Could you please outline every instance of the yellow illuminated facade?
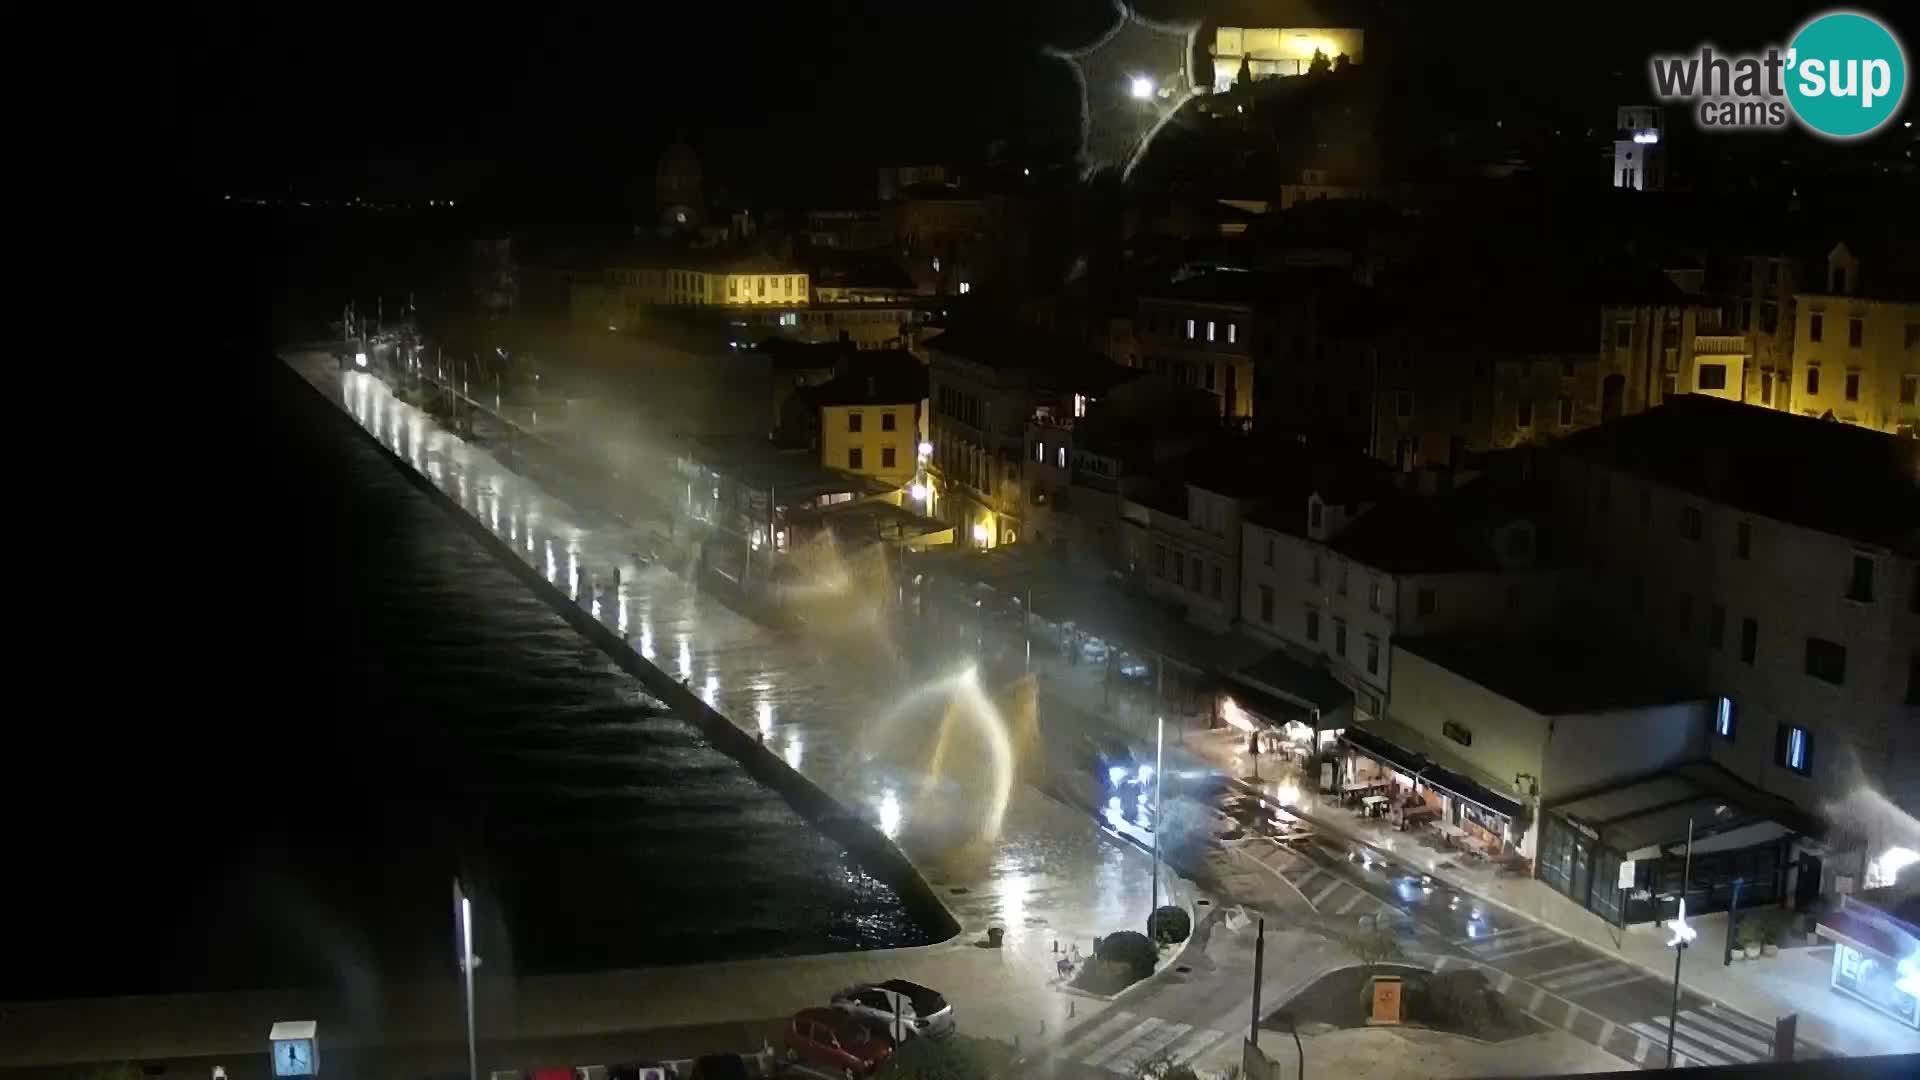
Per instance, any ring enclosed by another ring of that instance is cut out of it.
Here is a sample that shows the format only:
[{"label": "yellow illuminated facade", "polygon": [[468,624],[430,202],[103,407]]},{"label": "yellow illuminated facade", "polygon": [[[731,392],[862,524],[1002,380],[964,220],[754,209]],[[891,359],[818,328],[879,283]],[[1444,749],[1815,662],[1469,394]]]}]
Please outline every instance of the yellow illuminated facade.
[{"label": "yellow illuminated facade", "polygon": [[1316,52],[1323,53],[1330,61],[1344,55],[1350,63],[1362,63],[1364,50],[1363,30],[1348,28],[1258,28],[1218,27],[1211,50],[1215,90],[1222,93],[1231,90],[1243,60],[1254,80],[1307,74]]},{"label": "yellow illuminated facade", "polygon": [[819,445],[823,466],[875,478],[889,484],[904,487],[913,482],[919,467],[918,445],[923,441],[924,411],[918,401],[892,404],[829,405],[821,407]]},{"label": "yellow illuminated facade", "polygon": [[806,273],[783,268],[778,272],[726,271],[662,268],[616,268],[609,271],[609,284],[618,292],[642,305],[758,305],[793,306],[807,304],[809,297],[809,281]]},{"label": "yellow illuminated facade", "polygon": [[1871,281],[1863,286],[1861,260],[1843,243],[1829,253],[1823,291],[1797,294],[1793,352],[1792,409],[1808,416],[1823,416],[1893,434],[1920,435],[1920,302],[1876,296]]}]

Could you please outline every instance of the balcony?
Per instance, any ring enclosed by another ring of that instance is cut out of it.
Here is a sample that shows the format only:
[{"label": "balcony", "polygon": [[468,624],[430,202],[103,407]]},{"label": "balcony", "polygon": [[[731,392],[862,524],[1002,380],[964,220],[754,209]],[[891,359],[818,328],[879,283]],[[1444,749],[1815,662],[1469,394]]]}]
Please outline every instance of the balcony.
[{"label": "balcony", "polygon": [[1742,335],[1696,335],[1693,340],[1693,351],[1696,356],[1743,356],[1748,354],[1750,350],[1746,338]]}]

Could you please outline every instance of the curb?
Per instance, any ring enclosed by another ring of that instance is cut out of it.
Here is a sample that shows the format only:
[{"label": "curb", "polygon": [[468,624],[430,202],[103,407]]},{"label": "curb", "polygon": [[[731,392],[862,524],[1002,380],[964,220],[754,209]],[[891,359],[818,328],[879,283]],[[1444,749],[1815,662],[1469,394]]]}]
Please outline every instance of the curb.
[{"label": "curb", "polygon": [[[1436,870],[1426,872],[1454,891],[1506,912],[1531,924],[1544,927],[1564,940],[1605,953],[1604,949],[1571,934],[1554,924],[1540,919],[1508,903],[1462,885],[1444,872]],[[1290,807],[1289,811],[1328,831],[1375,852],[1388,861],[1406,861],[1402,857],[1381,849],[1368,840],[1326,822],[1321,818]],[[1682,986],[1709,1002],[1711,1006],[1764,1026],[1765,1022],[1725,1003],[1715,996],[1688,985],[1682,980]],[[1671,980],[1670,975],[1615,948],[1610,955],[1658,980]],[[1265,798],[1271,798],[1248,781],[1220,772],[1230,785],[1243,793]],[[1796,1034],[1797,1041],[1829,1057],[1840,1056],[1828,1046]]]}]

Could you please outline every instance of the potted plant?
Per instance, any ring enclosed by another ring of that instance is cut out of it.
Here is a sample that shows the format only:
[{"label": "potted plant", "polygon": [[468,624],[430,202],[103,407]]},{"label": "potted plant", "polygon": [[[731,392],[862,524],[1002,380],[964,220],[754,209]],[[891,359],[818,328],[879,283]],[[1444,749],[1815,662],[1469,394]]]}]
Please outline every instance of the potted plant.
[{"label": "potted plant", "polygon": [[1761,956],[1764,933],[1764,916],[1754,915],[1741,920],[1737,929],[1737,939],[1747,960],[1757,959]]},{"label": "potted plant", "polygon": [[1762,954],[1769,957],[1777,956],[1784,927],[1782,918],[1778,914],[1770,913],[1763,921],[1761,934]]}]

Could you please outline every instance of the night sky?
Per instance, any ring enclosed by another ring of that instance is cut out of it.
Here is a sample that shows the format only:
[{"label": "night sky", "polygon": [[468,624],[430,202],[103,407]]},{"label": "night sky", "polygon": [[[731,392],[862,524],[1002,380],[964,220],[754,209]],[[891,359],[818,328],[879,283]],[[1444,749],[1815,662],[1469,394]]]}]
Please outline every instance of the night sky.
[{"label": "night sky", "polygon": [[[637,178],[648,183],[658,148],[680,137],[692,142],[736,194],[759,198],[863,175],[877,161],[977,158],[996,137],[1015,155],[1042,157],[1072,136],[1075,92],[1071,78],[1042,49],[1083,45],[1113,22],[1111,0],[922,2],[647,6],[551,17],[523,8],[493,19],[467,7],[458,15],[299,5],[249,11],[242,17],[190,15],[178,66],[176,153],[186,184],[200,191],[375,188],[422,195],[454,189],[533,204],[617,196]],[[1644,95],[1643,58],[1655,48],[1688,48],[1706,39],[1731,48],[1779,39],[1821,5],[1804,3],[1660,4],[1637,0],[1606,4],[1581,24],[1562,6],[1397,4],[1376,0],[1319,3],[1159,0],[1138,5],[1144,14],[1172,18],[1208,15],[1227,25],[1363,25],[1370,54],[1498,106]]]}]

